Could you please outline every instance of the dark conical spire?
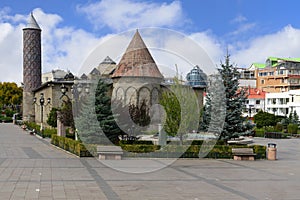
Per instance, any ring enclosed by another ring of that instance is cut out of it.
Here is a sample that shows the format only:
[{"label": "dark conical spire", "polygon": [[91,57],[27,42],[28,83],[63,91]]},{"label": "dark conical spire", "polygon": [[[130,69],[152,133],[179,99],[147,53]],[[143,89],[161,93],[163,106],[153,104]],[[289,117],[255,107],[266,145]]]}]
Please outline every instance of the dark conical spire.
[{"label": "dark conical spire", "polygon": [[125,76],[136,77],[146,77],[163,78],[163,77],[158,68],[148,49],[140,35],[137,29],[133,37],[121,59],[119,63],[117,68],[112,77],[121,77]]},{"label": "dark conical spire", "polygon": [[41,30],[41,29],[38,24],[34,17],[32,11],[31,13],[28,20],[27,24],[25,28],[28,29],[34,29]]}]

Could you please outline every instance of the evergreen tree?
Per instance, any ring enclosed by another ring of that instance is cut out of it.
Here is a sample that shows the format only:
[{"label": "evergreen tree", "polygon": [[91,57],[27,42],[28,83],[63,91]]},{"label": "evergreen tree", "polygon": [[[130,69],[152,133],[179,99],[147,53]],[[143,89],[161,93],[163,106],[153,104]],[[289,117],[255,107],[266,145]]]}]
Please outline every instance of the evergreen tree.
[{"label": "evergreen tree", "polygon": [[57,127],[57,113],[58,109],[53,107],[50,112],[48,116],[47,123],[49,125],[52,127]]},{"label": "evergreen tree", "polygon": [[209,77],[208,86],[207,88],[206,103],[203,108],[203,113],[201,117],[200,124],[200,131],[203,131],[215,134],[216,136],[220,136],[221,133],[223,129],[226,113],[225,115],[226,108],[225,101],[224,103],[225,96],[224,91],[224,87],[221,83],[222,81],[222,77],[218,74],[214,74]]},{"label": "evergreen tree", "polygon": [[[207,128],[218,128],[212,132],[218,133],[220,127],[223,127],[221,133],[220,138],[227,140],[231,138],[237,137],[241,135],[249,134],[253,126],[251,126],[246,122],[246,118],[242,117],[242,110],[245,105],[245,101],[247,97],[246,92],[243,88],[239,88],[239,77],[240,75],[236,68],[231,64],[230,65],[229,55],[227,55],[225,60],[225,64],[221,63],[221,68],[217,69],[220,75],[221,83],[223,83],[223,87],[219,87],[216,85],[219,78],[220,77],[216,76],[210,89],[207,95],[207,102],[205,106],[205,112],[203,115],[204,119],[202,121],[204,130],[207,130]],[[222,119],[222,116],[225,116],[224,122],[223,126],[215,117]],[[218,117],[217,112],[223,113]],[[224,93],[224,96],[222,97],[221,93]],[[215,121],[212,124],[211,120]],[[213,113],[214,117],[211,117]],[[218,126],[213,125],[214,123]],[[226,114],[223,112],[226,111]]]},{"label": "evergreen tree", "polygon": [[106,136],[111,142],[116,144],[119,141],[118,136],[123,134],[122,130],[121,130],[116,122],[117,116],[113,114],[112,107],[111,97],[108,94],[108,85],[101,79],[99,79],[97,87],[95,93],[95,111],[97,116],[97,120],[99,121],[101,129]]},{"label": "evergreen tree", "polygon": [[218,70],[221,75],[224,84],[226,99],[225,97],[226,107],[226,116],[221,138],[225,139],[229,139],[233,137],[237,137],[244,134],[248,134],[250,130],[248,126],[246,128],[246,118],[242,117],[243,108],[245,107],[245,102],[247,97],[246,92],[243,88],[239,88],[239,80],[240,74],[237,69],[237,68],[232,65],[229,60],[229,55],[226,56],[225,64],[221,64],[221,68]]},{"label": "evergreen tree", "polygon": [[78,114],[78,117],[75,118],[75,122],[79,138],[83,143],[88,144],[105,144],[109,142],[108,140],[101,129],[95,112],[95,99],[92,94],[91,96],[86,96],[85,100],[81,102],[81,108]]}]

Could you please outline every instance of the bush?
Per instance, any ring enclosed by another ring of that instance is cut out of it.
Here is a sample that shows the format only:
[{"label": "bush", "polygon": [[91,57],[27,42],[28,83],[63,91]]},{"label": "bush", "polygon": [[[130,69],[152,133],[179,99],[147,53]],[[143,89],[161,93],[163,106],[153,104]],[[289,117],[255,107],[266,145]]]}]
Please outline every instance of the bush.
[{"label": "bush", "polygon": [[91,154],[81,142],[73,140],[69,138],[59,136],[55,135],[52,135],[51,138],[51,144],[52,144],[72,153],[80,157],[88,157],[92,156]]},{"label": "bush", "polygon": [[7,117],[1,116],[0,118],[0,122],[6,122],[4,123],[12,122],[12,120],[13,122],[12,117]]},{"label": "bush", "polygon": [[288,133],[293,134],[297,134],[298,129],[298,125],[296,124],[289,124],[288,127]]},{"label": "bush", "polygon": [[281,123],[277,123],[275,127],[275,131],[277,132],[281,132],[283,129],[283,125]]},{"label": "bush", "polygon": [[151,141],[134,140],[120,140],[119,143],[120,145],[124,145],[131,144],[131,145],[136,144],[136,145],[141,144],[149,145],[153,145],[153,142]]},{"label": "bush", "polygon": [[265,133],[264,129],[262,128],[255,128],[254,132],[255,130],[255,137],[264,137]]},{"label": "bush", "polygon": [[121,148],[125,151],[137,153],[146,153],[153,152],[159,149],[161,147],[158,145],[153,145],[139,144],[133,145],[127,144],[129,145],[121,145]]},{"label": "bush", "polygon": [[[125,154],[126,156],[141,157],[169,157],[194,158],[198,158],[199,154],[199,151],[201,147],[205,149],[205,147],[198,145],[168,145],[161,147],[157,145],[122,145],[122,149],[126,151]],[[254,145],[250,146],[244,145],[215,145],[208,153],[204,158],[225,158],[229,159],[232,158],[232,148],[253,148],[254,153],[256,153],[256,159],[266,159],[266,146]],[[207,146],[208,148],[211,146]]]}]

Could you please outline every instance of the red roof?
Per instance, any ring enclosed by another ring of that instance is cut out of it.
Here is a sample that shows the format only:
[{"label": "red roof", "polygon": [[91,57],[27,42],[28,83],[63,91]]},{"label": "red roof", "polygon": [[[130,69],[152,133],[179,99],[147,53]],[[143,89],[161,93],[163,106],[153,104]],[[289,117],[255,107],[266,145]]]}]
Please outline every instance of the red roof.
[{"label": "red roof", "polygon": [[136,31],[136,32],[128,46],[119,63],[117,68],[112,76],[114,78],[127,76],[128,77],[151,77],[160,78],[162,79],[163,77],[149,51],[141,37],[138,31]]},{"label": "red roof", "polygon": [[264,99],[266,94],[266,92],[262,90],[255,88],[248,88],[247,92],[248,94],[248,99]]}]

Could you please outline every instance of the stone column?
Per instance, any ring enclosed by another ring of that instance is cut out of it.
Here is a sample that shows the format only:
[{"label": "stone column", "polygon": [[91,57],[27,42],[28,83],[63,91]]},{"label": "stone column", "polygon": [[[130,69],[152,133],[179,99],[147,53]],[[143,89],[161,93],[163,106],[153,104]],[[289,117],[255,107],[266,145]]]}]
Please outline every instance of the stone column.
[{"label": "stone column", "polygon": [[65,137],[66,135],[66,129],[63,123],[62,122],[62,116],[60,111],[57,111],[57,135],[60,136]]}]

